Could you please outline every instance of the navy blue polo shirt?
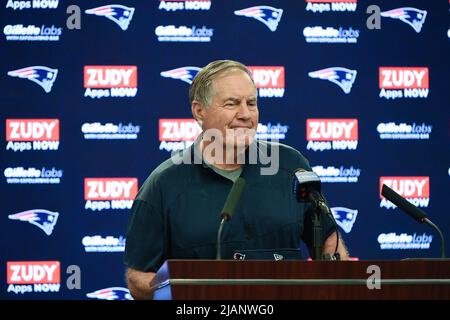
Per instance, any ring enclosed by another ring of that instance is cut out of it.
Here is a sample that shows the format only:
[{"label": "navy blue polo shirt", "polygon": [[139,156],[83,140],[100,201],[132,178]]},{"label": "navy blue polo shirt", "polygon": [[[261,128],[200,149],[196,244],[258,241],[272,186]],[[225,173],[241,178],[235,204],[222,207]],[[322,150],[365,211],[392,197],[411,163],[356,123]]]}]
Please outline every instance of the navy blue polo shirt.
[{"label": "navy blue polo shirt", "polygon": [[[155,169],[141,187],[134,201],[126,235],[125,265],[138,270],[156,272],[166,259],[216,259],[216,238],[221,219],[220,214],[233,182],[217,173],[204,163],[192,164],[175,164],[169,158]],[[279,152],[279,169],[275,175],[261,175],[261,168],[269,166],[260,163],[243,165],[241,176],[247,182],[232,219],[225,224],[222,235],[222,258],[231,259],[236,251],[249,250],[292,249],[299,250],[302,239],[309,247],[312,241],[309,218],[305,219],[306,204],[297,202],[292,191],[293,174],[297,168],[311,169],[307,160],[296,150],[286,145],[277,143]],[[330,218],[325,218],[323,228],[324,240],[335,230]],[[257,147],[269,148],[276,146],[272,142],[256,141]],[[196,158],[193,151],[197,146],[197,142],[183,152],[190,154],[192,162]]]}]

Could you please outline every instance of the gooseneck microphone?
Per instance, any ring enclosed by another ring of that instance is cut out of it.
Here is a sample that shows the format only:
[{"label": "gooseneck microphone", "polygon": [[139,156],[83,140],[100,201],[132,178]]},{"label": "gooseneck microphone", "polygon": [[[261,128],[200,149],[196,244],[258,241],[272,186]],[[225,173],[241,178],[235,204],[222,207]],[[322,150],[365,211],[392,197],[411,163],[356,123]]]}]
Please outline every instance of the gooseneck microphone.
[{"label": "gooseneck microphone", "polygon": [[394,204],[414,219],[420,223],[426,223],[436,230],[440,236],[441,244],[441,258],[446,258],[445,249],[445,243],[443,235],[440,229],[433,222],[429,220],[427,215],[425,212],[414,205],[386,185],[383,183],[381,195]]},{"label": "gooseneck microphone", "polygon": [[[315,260],[339,260],[338,245],[339,247],[339,234],[336,222],[332,213],[327,204],[325,199],[321,193],[321,182],[319,177],[315,172],[306,170],[302,168],[295,170],[294,176],[295,175],[293,187],[293,190],[298,202],[310,202],[314,207],[314,214],[312,215],[313,241],[313,255]],[[324,213],[332,219],[337,237],[335,252],[332,258],[327,255],[322,255],[323,240],[322,229],[322,213]]]},{"label": "gooseneck microphone", "polygon": [[222,219],[218,231],[217,236],[216,257],[217,261],[221,259],[221,236],[223,227],[226,221],[231,220],[242,193],[245,186],[245,181],[243,178],[239,177],[234,183],[228,195],[221,213],[221,217]]}]

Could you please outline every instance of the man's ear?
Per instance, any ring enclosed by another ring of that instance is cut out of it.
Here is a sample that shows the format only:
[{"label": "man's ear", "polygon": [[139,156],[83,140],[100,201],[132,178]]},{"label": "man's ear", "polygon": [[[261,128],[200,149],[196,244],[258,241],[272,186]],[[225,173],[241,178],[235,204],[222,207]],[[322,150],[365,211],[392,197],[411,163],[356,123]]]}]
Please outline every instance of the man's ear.
[{"label": "man's ear", "polygon": [[194,100],[191,105],[191,109],[193,116],[200,124],[201,125],[204,118],[204,108],[199,102]]}]

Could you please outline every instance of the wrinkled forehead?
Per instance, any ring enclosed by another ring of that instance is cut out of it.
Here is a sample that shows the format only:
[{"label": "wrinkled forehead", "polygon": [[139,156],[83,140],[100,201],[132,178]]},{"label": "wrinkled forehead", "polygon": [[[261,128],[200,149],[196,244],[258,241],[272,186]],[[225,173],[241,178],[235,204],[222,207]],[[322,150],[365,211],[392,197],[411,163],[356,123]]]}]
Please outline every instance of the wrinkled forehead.
[{"label": "wrinkled forehead", "polygon": [[[256,94],[256,87],[250,75],[244,71],[240,69],[230,69],[222,72],[214,77],[211,83],[212,96],[217,95],[231,95],[229,94],[245,95],[246,97],[255,96]],[[247,89],[242,83],[240,80],[232,79],[233,76],[242,77],[241,79],[247,79],[249,85]],[[230,78],[228,82],[227,80],[228,76]]]}]

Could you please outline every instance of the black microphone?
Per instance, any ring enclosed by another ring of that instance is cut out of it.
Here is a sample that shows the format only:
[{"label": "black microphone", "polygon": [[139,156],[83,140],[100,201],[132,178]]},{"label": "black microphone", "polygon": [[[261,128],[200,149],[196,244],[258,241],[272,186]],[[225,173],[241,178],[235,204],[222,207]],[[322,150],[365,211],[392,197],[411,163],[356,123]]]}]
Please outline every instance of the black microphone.
[{"label": "black microphone", "polygon": [[381,194],[387,199],[413,218],[420,223],[426,223],[434,228],[438,233],[440,237],[441,243],[441,258],[445,258],[445,243],[443,235],[440,229],[433,222],[429,220],[427,215],[425,212],[414,205],[390,188],[387,185],[383,184]]},{"label": "black microphone", "polygon": [[313,252],[316,260],[320,260],[323,258],[322,253],[322,234],[321,213],[323,212],[332,219],[337,237],[335,252],[333,257],[324,256],[326,260],[332,260],[334,259],[339,260],[338,248],[339,242],[339,234],[336,222],[332,213],[326,202],[326,201],[321,192],[321,182],[319,177],[315,172],[306,170],[301,168],[294,171],[293,190],[298,202],[309,202],[313,204],[315,213],[312,218],[313,232]]},{"label": "black microphone", "polygon": [[223,227],[225,222],[231,220],[238,202],[241,196],[243,190],[245,186],[245,181],[243,178],[239,177],[234,183],[230,191],[226,200],[223,208],[221,214],[222,219],[219,228],[217,236],[216,259],[219,260],[221,259],[221,236]]}]

